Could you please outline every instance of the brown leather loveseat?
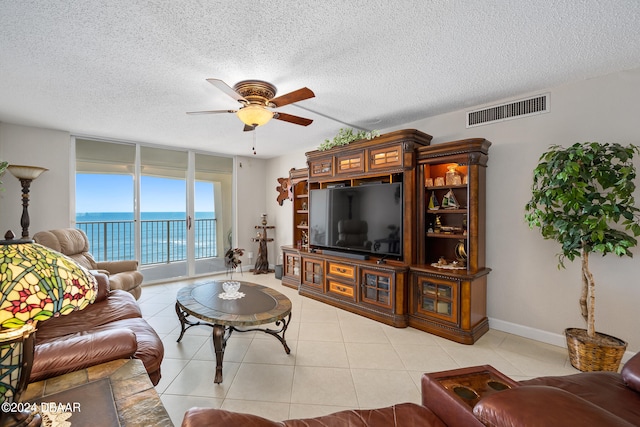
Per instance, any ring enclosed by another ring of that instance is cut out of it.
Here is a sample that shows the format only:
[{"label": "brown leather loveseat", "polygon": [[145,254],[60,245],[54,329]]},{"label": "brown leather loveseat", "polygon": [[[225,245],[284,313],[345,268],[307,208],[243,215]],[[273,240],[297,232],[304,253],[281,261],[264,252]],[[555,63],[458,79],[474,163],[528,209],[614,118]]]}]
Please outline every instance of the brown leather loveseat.
[{"label": "brown leather loveseat", "polygon": [[[439,426],[463,427],[476,426],[516,426],[539,427],[560,426],[566,427],[601,426],[640,426],[640,352],[627,362],[620,373],[608,372],[588,372],[565,376],[542,377],[520,382],[509,381],[513,388],[493,392],[483,397],[473,406],[457,395],[443,392],[443,388],[434,379],[439,375],[425,374],[422,378],[422,404],[404,403],[385,408],[370,410],[347,410],[320,417],[276,422],[252,415],[237,413],[219,409],[193,408],[187,411],[182,422],[182,427],[210,426],[277,427],[340,427]],[[444,372],[449,376],[475,369],[493,368],[482,366]]]},{"label": "brown leather loveseat", "polygon": [[64,254],[73,259],[78,263],[89,270],[96,270],[108,275],[111,290],[120,289],[129,292],[137,299],[141,296],[143,276],[138,269],[138,262],[135,260],[128,260],[96,262],[90,252],[89,241],[84,231],[73,228],[57,229],[38,232],[33,237],[34,241]]},{"label": "brown leather loveseat", "polygon": [[110,290],[108,277],[101,273],[94,273],[98,283],[98,295],[95,302],[84,309],[67,315],[37,323],[35,352],[30,379],[33,382],[75,371],[117,359],[137,358],[142,361],[153,384],[157,385],[161,377],[160,368],[164,353],[163,344],[156,332],[142,317],[139,306],[131,294],[122,290]]}]

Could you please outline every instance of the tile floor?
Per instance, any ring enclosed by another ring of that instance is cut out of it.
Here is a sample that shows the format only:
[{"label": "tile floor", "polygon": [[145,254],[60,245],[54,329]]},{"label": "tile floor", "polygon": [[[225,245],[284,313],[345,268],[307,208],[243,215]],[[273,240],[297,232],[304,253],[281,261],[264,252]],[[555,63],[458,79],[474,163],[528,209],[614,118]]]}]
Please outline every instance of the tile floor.
[{"label": "tile floor", "polygon": [[272,275],[253,275],[245,272],[241,279],[272,287],[289,297],[293,305],[291,323],[285,335],[292,354],[287,355],[279,341],[265,334],[253,332],[233,335],[227,345],[223,368],[224,381],[220,384],[213,383],[215,363],[210,327],[200,326],[189,329],[180,343],[176,342],[180,329],[174,307],[177,290],[189,283],[209,281],[213,278],[146,286],[139,301],[144,316],[162,338],[165,348],[161,380],[156,388],[174,423],[179,427],[185,410],[194,406],[212,407],[256,414],[274,420],[317,416],[348,408],[375,408],[401,402],[420,402],[420,378],[422,373],[478,365],[489,364],[516,380],[545,375],[562,375],[579,372],[570,365],[565,349],[494,330],[489,331],[473,346],[463,345],[411,328],[394,328],[301,296],[294,290],[284,286]]}]

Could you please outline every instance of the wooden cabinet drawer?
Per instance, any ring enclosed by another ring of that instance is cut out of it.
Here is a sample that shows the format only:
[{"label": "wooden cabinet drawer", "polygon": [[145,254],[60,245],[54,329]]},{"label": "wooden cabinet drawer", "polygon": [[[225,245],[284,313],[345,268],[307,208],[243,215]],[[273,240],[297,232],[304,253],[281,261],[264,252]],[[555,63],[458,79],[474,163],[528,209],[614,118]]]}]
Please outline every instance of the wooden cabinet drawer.
[{"label": "wooden cabinet drawer", "polygon": [[355,266],[351,265],[344,264],[332,262],[328,262],[328,274],[334,276],[346,279],[350,281],[355,282],[356,274],[356,270]]},{"label": "wooden cabinet drawer", "polygon": [[402,144],[397,144],[392,146],[376,149],[371,149],[369,152],[369,168],[372,170],[386,169],[385,168],[402,166],[403,162],[403,153]]},{"label": "wooden cabinet drawer", "polygon": [[333,157],[324,158],[312,161],[309,166],[309,174],[311,178],[318,177],[325,177],[333,175]]},{"label": "wooden cabinet drawer", "polygon": [[363,151],[358,153],[355,153],[336,157],[337,163],[337,173],[340,174],[360,172],[364,172],[364,155]]},{"label": "wooden cabinet drawer", "polygon": [[355,299],[354,286],[335,281],[331,280],[329,282],[329,291],[344,296]]}]

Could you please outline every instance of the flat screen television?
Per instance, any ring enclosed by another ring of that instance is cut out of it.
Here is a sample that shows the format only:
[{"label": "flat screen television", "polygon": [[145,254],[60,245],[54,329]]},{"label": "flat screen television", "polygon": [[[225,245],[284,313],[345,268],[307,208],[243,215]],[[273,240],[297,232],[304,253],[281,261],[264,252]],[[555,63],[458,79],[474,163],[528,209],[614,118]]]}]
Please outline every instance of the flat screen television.
[{"label": "flat screen television", "polygon": [[311,247],[320,248],[390,257],[402,257],[403,200],[402,183],[378,183],[349,187],[339,187],[310,190],[309,239]]}]

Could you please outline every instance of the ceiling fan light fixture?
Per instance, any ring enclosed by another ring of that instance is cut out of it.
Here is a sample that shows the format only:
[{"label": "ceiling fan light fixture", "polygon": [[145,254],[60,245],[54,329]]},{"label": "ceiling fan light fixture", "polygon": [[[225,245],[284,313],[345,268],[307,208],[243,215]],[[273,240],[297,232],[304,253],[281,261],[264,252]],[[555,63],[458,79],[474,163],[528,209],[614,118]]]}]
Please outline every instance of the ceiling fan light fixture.
[{"label": "ceiling fan light fixture", "polygon": [[261,126],[267,123],[273,118],[274,114],[273,112],[265,108],[258,105],[248,105],[241,108],[237,111],[237,115],[240,120],[245,124],[249,126]]}]

